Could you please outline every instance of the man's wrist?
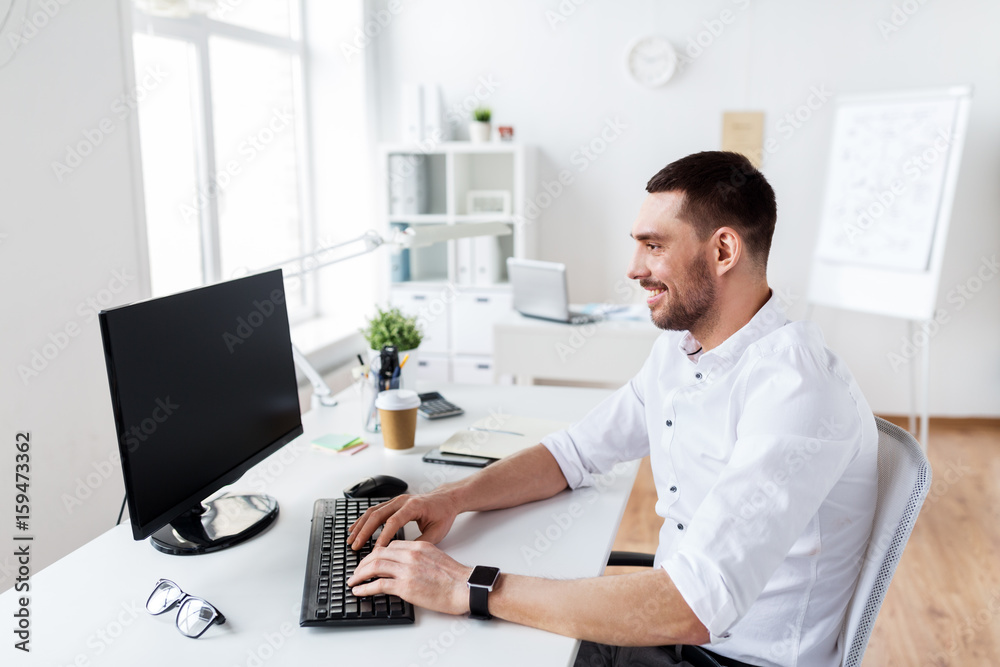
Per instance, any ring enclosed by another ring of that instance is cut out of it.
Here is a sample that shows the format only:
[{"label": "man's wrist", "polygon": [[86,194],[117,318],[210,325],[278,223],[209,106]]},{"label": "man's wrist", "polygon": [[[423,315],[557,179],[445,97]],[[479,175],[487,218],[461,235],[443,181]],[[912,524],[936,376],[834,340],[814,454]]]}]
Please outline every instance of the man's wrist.
[{"label": "man's wrist", "polygon": [[441,493],[444,497],[451,505],[456,516],[467,511],[467,493],[461,480],[441,487],[436,491]]}]

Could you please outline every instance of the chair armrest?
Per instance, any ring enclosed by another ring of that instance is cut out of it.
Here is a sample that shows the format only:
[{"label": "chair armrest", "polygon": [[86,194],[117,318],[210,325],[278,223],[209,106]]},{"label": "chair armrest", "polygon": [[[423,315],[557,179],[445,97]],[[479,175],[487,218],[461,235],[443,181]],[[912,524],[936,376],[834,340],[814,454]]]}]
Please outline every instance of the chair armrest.
[{"label": "chair armrest", "polygon": [[607,566],[624,566],[647,567],[652,567],[655,555],[635,552],[617,551],[612,551],[609,557]]}]

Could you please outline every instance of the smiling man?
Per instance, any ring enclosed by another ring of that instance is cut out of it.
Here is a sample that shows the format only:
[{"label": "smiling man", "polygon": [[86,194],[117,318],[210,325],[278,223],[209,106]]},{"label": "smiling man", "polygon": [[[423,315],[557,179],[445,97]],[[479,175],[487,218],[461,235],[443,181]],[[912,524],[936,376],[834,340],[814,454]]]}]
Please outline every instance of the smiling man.
[{"label": "smiling man", "polygon": [[[877,433],[872,413],[846,366],[826,346],[815,324],[787,321],[766,281],[766,265],[776,219],[775,195],[763,175],[741,155],[706,151],[673,162],[649,180],[646,197],[630,233],[636,245],[627,275],[646,289],[652,322],[664,330],[639,373],[577,424],[466,479],[418,496],[401,496],[368,511],[350,530],[356,549],[385,523],[375,551],[359,565],[351,582],[357,595],[391,592],[427,609],[486,618],[493,616],[584,640],[576,665],[741,665],[800,667],[840,664],[838,638],[871,530],[876,492]],[[512,507],[591,484],[592,476],[649,454],[658,496],[656,511],[664,519],[653,569],[629,575],[558,581],[495,572],[458,563],[436,547],[459,513]],[[422,531],[417,542],[388,542],[388,536],[412,519]]]}]

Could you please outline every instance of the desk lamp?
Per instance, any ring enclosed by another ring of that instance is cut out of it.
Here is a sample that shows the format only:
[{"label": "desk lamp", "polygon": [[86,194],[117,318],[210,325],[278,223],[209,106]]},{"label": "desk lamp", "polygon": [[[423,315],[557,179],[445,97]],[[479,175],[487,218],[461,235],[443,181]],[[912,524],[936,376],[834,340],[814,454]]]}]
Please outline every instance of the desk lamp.
[{"label": "desk lamp", "polygon": [[[388,238],[374,230],[369,230],[354,238],[308,253],[282,261],[262,270],[270,270],[292,263],[315,259],[334,250],[361,243],[361,249],[353,253],[331,259],[326,259],[307,267],[303,266],[295,272],[284,274],[284,278],[298,277],[337,263],[370,253],[383,246],[405,249],[423,247],[445,241],[484,236],[502,236],[512,234],[509,224],[496,222],[487,223],[423,224],[394,230]],[[332,391],[301,351],[293,343],[292,350],[295,364],[309,380],[314,390],[311,403],[312,407],[331,407],[337,404]]]}]

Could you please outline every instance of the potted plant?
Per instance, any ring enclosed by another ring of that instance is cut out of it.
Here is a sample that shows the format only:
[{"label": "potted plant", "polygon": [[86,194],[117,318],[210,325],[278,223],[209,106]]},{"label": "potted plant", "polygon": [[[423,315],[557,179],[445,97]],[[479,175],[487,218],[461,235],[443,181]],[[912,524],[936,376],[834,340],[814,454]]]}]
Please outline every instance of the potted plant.
[{"label": "potted plant", "polygon": [[471,142],[486,142],[490,141],[491,131],[491,110],[487,107],[477,107],[473,112],[474,120],[469,125],[469,134]]},{"label": "potted plant", "polygon": [[397,347],[400,363],[408,355],[407,365],[400,370],[400,388],[411,388],[414,384],[415,370],[418,365],[416,357],[418,348],[424,335],[415,317],[407,317],[398,308],[392,307],[384,310],[376,306],[376,315],[367,321],[367,326],[360,330],[369,346],[369,363],[379,357],[382,347],[386,345],[393,345]]}]

